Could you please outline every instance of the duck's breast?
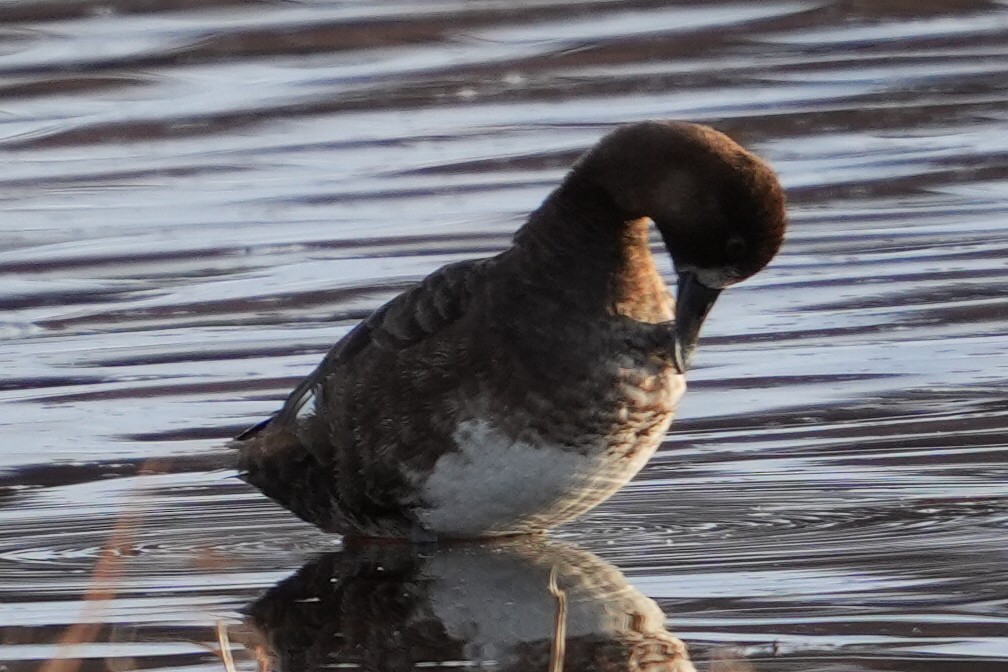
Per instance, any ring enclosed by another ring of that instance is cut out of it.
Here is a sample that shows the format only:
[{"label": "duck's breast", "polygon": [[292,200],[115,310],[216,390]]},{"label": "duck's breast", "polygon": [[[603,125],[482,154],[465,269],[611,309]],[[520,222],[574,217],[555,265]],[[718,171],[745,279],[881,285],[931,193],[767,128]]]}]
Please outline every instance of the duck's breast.
[{"label": "duck's breast", "polygon": [[[423,505],[414,511],[423,528],[445,535],[463,537],[534,532],[564,522],[604,501],[639,472],[661,442],[670,423],[674,406],[686,387],[683,378],[670,372],[646,375],[624,369],[623,380],[595,405],[571,409],[565,414],[548,413],[558,421],[551,424],[523,411],[526,421],[517,423],[513,413],[505,420],[488,411],[458,421],[451,438],[455,446],[440,457],[420,484]],[[530,404],[541,410],[542,404]],[[490,404],[477,404],[486,409]]]}]

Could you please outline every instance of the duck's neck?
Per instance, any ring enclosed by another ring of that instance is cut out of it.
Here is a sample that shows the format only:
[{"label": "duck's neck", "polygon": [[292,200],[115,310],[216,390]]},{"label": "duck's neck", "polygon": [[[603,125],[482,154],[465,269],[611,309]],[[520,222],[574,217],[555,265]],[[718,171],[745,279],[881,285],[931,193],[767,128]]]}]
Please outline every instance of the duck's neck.
[{"label": "duck's neck", "polygon": [[655,265],[649,244],[650,220],[646,218],[626,218],[603,193],[568,180],[547,199],[515,236],[515,247],[521,252],[526,280],[548,292],[559,292],[565,302],[582,310],[629,317],[640,321],[657,322],[671,319],[671,303],[666,286]]}]

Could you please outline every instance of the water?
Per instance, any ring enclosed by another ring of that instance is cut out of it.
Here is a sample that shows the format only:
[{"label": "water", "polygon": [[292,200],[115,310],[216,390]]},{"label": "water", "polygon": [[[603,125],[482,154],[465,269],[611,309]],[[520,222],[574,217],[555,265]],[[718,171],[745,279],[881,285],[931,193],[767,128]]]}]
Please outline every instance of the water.
[{"label": "water", "polygon": [[[428,2],[26,1],[0,5],[0,429],[0,659],[8,670],[223,670],[219,631],[229,637],[237,670],[313,642],[318,663],[396,670],[470,666],[493,659],[498,669],[544,669],[557,637],[546,563],[569,599],[567,669],[602,669],[646,648],[685,645],[700,670],[885,670],[994,672],[1008,665],[1008,226],[1008,2],[677,4],[641,1]],[[351,324],[410,282],[448,261],[496,252],[581,151],[617,122],[666,117],[713,123],[771,161],[788,189],[792,226],[783,251],[768,270],[725,294],[708,323],[674,433],[640,477],[606,505],[553,535],[563,546],[361,559],[299,522],[232,476],[222,441],[267,413]],[[615,609],[644,615],[618,624],[598,616]],[[583,589],[579,571],[598,585]]]}]

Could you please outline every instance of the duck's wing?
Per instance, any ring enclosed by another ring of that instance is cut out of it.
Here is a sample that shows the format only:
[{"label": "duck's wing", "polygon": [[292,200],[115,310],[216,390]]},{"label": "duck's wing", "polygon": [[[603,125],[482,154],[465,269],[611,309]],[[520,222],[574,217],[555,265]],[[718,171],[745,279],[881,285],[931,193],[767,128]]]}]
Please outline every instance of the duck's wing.
[{"label": "duck's wing", "polygon": [[349,332],[333,346],[316,369],[297,385],[277,413],[236,436],[239,441],[252,438],[269,425],[294,426],[299,416],[313,411],[316,397],[325,382],[336,375],[357,357],[366,351],[376,349],[389,353],[403,350],[420,344],[434,337],[463,318],[471,308],[475,287],[488,266],[489,259],[478,259],[454,263],[441,268],[379,308]]},{"label": "duck's wing", "polygon": [[400,536],[409,532],[413,523],[407,514],[415,497],[404,474],[405,461],[431,452],[419,442],[443,443],[443,436],[428,428],[431,409],[426,405],[438,378],[431,370],[446,372],[449,387],[455,387],[465,367],[448,353],[465,331],[466,321],[483,303],[479,293],[487,291],[484,280],[493,260],[478,260],[445,266],[383,306],[334,345],[317,368],[295,388],[278,414],[241,435],[235,446],[239,452],[239,470],[242,478],[307,521],[330,531]]}]

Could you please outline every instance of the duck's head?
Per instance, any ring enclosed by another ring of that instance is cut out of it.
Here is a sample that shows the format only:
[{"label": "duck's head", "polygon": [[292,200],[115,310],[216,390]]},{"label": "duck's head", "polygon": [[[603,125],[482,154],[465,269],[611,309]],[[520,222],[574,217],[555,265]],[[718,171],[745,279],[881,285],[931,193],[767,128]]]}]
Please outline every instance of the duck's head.
[{"label": "duck's head", "polygon": [[571,177],[604,193],[625,219],[650,218],[658,227],[678,274],[675,358],[679,370],[685,371],[698,339],[701,326],[722,289],[751,276],[768,264],[780,247],[786,225],[785,198],[777,177],[767,164],[723,134],[706,126],[677,122],[646,122],[621,127],[607,136],[578,162]]}]

